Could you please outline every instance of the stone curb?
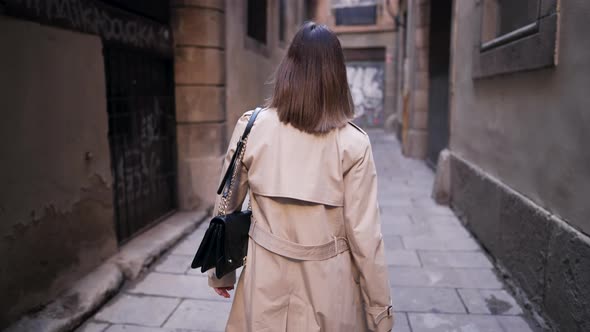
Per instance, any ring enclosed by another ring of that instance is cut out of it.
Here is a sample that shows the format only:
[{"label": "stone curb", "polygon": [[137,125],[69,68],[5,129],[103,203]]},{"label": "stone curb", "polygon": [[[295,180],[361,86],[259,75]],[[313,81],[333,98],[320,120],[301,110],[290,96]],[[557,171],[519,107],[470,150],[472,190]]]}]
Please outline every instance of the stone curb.
[{"label": "stone curb", "polygon": [[176,213],[123,246],[118,253],[77,282],[69,289],[38,312],[26,315],[3,331],[6,332],[59,332],[70,331],[75,328],[100,307],[114,294],[119,291],[125,281],[130,281],[135,279],[166,251],[178,242],[182,238],[190,233],[200,225],[210,213],[211,208],[193,212],[180,212]]}]

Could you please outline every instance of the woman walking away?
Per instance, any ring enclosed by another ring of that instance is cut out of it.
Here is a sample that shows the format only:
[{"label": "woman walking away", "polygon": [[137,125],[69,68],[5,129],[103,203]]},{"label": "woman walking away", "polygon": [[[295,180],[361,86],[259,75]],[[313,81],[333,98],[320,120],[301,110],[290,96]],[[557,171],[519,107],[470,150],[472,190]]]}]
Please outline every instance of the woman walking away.
[{"label": "woman walking away", "polygon": [[[298,31],[277,71],[274,92],[268,108],[259,113],[250,133],[237,176],[232,198],[225,210],[230,212],[240,209],[249,189],[252,214],[246,263],[240,276],[226,331],[291,331],[296,332],[391,331],[393,324],[388,276],[385,261],[377,198],[377,178],[369,138],[365,132],[350,122],[353,113],[342,49],[336,35],[323,25],[307,22]],[[209,272],[209,284],[220,296],[227,297],[235,282],[235,271],[218,280],[212,268]],[[251,111],[245,113],[236,124],[224,164],[224,172],[251,115]]]}]

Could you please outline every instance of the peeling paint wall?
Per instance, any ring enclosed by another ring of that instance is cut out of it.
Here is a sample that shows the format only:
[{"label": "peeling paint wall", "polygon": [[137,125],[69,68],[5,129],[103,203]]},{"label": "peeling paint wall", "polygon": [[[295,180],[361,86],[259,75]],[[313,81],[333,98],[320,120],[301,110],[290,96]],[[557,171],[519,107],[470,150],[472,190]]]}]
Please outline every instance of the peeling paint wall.
[{"label": "peeling paint wall", "polygon": [[0,95],[2,114],[0,122],[0,184],[0,251],[2,258],[0,269],[0,326],[23,312],[43,304],[117,251],[113,220],[112,180],[111,176],[102,45],[98,37],[44,26],[0,16],[0,42],[3,46],[0,55]]}]

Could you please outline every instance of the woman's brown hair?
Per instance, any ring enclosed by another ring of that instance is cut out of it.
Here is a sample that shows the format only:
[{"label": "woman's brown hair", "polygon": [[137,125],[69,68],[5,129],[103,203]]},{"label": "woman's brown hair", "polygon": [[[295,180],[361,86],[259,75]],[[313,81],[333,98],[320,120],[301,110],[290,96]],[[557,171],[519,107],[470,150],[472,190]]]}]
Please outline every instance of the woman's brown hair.
[{"label": "woman's brown hair", "polygon": [[354,116],[352,99],[348,85],[344,57],[340,43],[336,35],[324,25],[308,22],[303,25],[295,35],[284,58],[276,71],[274,93],[268,106],[276,108],[281,122],[290,124],[296,128],[309,133],[325,133],[335,128],[344,126]]}]

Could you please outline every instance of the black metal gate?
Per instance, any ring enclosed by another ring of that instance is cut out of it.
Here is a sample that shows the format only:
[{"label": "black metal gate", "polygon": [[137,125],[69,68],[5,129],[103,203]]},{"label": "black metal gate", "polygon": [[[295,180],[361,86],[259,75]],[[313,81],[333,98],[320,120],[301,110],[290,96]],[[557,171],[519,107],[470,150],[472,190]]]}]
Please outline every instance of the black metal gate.
[{"label": "black metal gate", "polygon": [[430,20],[429,57],[429,102],[428,125],[428,148],[427,163],[434,168],[438,161],[439,153],[448,146],[449,138],[449,77],[450,55],[450,44],[452,5],[452,0],[433,0],[429,3],[431,7]]},{"label": "black metal gate", "polygon": [[173,73],[173,46],[171,37],[169,0],[144,0],[140,1],[110,0],[40,1],[0,0],[0,10],[3,14],[26,19],[48,25],[100,36],[104,46],[109,125],[109,139],[114,180],[115,212],[117,237],[122,242],[175,209],[176,199],[176,144]]},{"label": "black metal gate", "polygon": [[106,76],[109,123],[109,136],[114,179],[115,212],[118,241],[122,242],[175,209],[176,199],[176,144],[173,77],[173,65],[172,60],[152,52],[118,46],[106,45],[104,51]]}]

